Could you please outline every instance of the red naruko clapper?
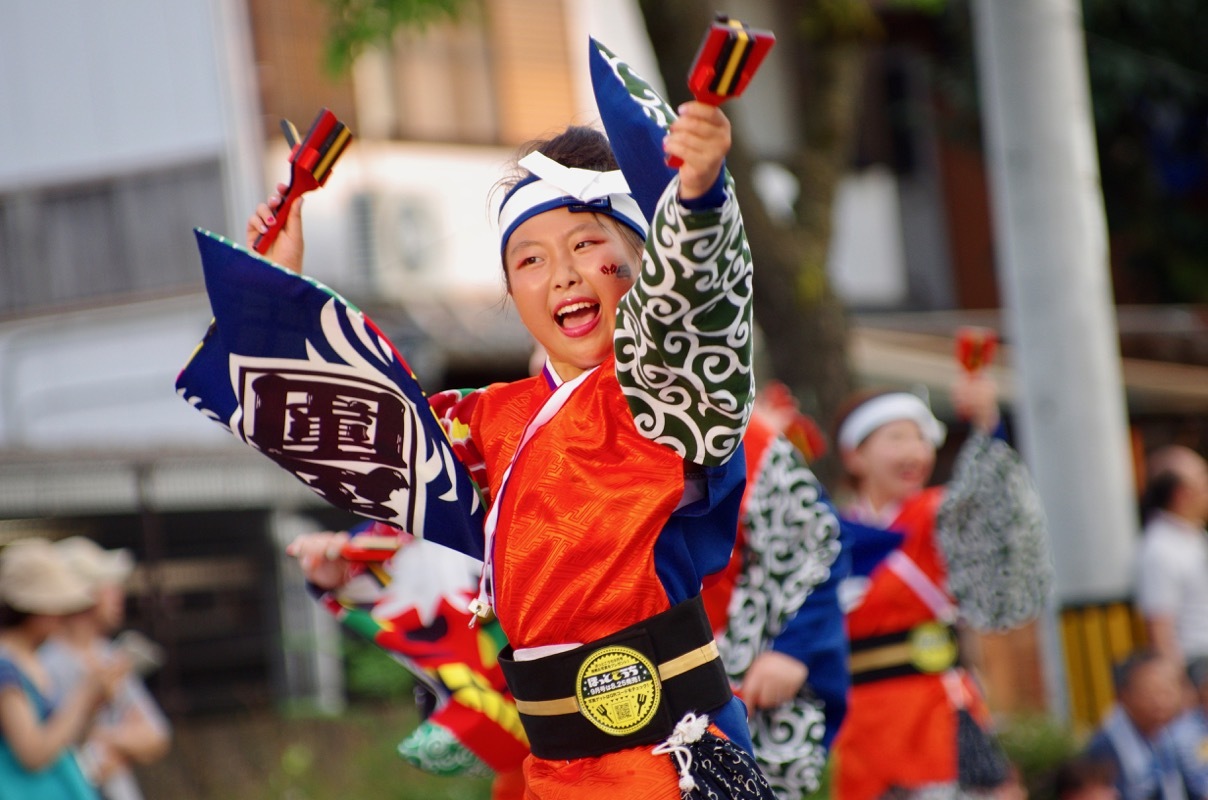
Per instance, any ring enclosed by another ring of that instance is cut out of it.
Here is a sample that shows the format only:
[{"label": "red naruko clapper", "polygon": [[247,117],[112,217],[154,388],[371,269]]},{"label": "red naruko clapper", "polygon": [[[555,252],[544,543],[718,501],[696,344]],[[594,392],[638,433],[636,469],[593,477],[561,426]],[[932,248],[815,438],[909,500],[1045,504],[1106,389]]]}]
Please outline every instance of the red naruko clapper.
[{"label": "red naruko clapper", "polygon": [[[725,100],[737,97],[743,92],[775,41],[775,36],[770,31],[752,28],[739,21],[719,14],[706,32],[689,72],[688,87],[697,101],[720,107]],[[683,161],[673,156],[667,159],[668,167],[679,168]]]},{"label": "red naruko clapper", "polygon": [[399,549],[400,543],[397,536],[375,535],[364,534],[352,537],[341,549],[340,555],[350,561],[378,563],[389,560]]},{"label": "red naruko clapper", "polygon": [[963,326],[956,331],[956,352],[957,360],[965,371],[971,375],[975,374],[991,364],[993,359],[998,342],[997,334],[993,329],[974,326]]},{"label": "red naruko clapper", "polygon": [[299,140],[296,128],[287,120],[281,120],[281,126],[291,149],[289,156],[291,167],[291,179],[280,204],[274,211],[275,220],[266,232],[258,236],[253,245],[254,250],[261,254],[266,253],[284,225],[294,201],[304,193],[324,185],[331,172],[332,167],[352,139],[351,131],[329,110],[324,108],[317,115],[305,137]]}]

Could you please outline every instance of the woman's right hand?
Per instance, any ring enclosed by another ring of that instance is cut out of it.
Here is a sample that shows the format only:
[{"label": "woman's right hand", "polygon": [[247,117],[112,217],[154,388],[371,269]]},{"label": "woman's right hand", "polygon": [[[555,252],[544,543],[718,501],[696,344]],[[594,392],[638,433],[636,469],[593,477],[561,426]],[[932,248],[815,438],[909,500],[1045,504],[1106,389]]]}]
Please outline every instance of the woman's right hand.
[{"label": "woman's right hand", "polygon": [[718,107],[697,101],[687,101],[678,108],[679,115],[670,125],[668,134],[663,143],[666,155],[677,157],[683,162],[678,169],[680,180],[679,196],[681,200],[691,200],[701,197],[712,188],[720,173],[731,146],[731,126],[727,117]]},{"label": "woman's right hand", "polygon": [[[289,210],[287,220],[264,256],[275,263],[298,274],[302,274],[304,246],[301,215],[304,196],[300,196],[293,203]],[[288,188],[287,184],[278,184],[275,193],[263,203],[259,204],[248,220],[245,233],[248,249],[254,249],[255,241],[261,234],[266,233],[275,220],[275,214],[282,201],[282,197]]]},{"label": "woman's right hand", "polygon": [[352,563],[341,555],[342,547],[349,541],[349,535],[345,532],[321,532],[301,535],[295,538],[286,548],[286,554],[297,558],[308,581],[322,589],[329,590],[341,586],[348,581]]}]

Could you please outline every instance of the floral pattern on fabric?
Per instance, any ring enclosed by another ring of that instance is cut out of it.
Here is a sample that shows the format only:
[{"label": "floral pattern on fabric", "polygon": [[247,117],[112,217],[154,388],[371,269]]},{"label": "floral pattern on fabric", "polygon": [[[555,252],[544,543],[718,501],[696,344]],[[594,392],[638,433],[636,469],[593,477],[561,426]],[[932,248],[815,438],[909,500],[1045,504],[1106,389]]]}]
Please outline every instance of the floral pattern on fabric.
[{"label": "floral pattern on fabric", "polygon": [[962,446],[936,520],[937,537],[947,562],[948,586],[965,620],[980,630],[999,630],[1017,626],[1040,614],[1052,592],[1053,568],[1046,532],[1046,523],[1037,490],[1018,453],[1003,440],[976,433]]},{"label": "floral pattern on fabric", "polygon": [[494,774],[492,770],[462,744],[454,734],[438,724],[426,721],[398,744],[398,752],[403,759],[422,771],[439,776],[488,777]]},{"label": "floral pattern on fabric", "polygon": [[[758,479],[748,490],[743,523],[747,538],[747,559],[730,601],[728,628],[717,641],[730,681],[738,685],[756,657],[766,650],[802,606],[811,591],[825,582],[841,548],[838,518],[823,500],[824,493],[812,471],[799,460],[792,445],[780,436],[770,443]],[[794,701],[774,709],[753,709],[749,721],[755,753],[771,785],[780,797],[799,797],[818,788],[827,753],[823,743],[827,722],[820,702],[811,697],[807,687]]]}]

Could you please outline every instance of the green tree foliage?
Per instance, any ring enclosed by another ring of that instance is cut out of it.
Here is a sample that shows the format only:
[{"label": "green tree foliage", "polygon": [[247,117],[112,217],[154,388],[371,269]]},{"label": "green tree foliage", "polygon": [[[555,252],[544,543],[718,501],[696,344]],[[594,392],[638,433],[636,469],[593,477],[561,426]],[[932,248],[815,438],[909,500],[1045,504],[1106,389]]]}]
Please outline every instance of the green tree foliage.
[{"label": "green tree foliage", "polygon": [[[1208,49],[1202,45],[1208,33],[1208,19],[1195,0],[1082,0],[1087,60],[1103,192],[1109,228],[1117,300],[1122,303],[1208,303],[1208,227],[1203,224],[1208,203]],[[941,45],[937,89],[942,99],[944,135],[975,144],[980,134],[969,0],[952,1],[939,23]]]},{"label": "green tree foliage", "polygon": [[421,30],[432,23],[456,19],[467,0],[323,0],[331,15],[331,25],[328,36],[327,59],[329,69],[338,74],[347,71],[360,53],[369,47],[388,44],[395,31],[401,28],[413,28]]},{"label": "green tree foliage", "polygon": [[1197,0],[1083,0],[1088,62],[1093,99],[1103,185],[1117,273],[1118,291],[1134,302],[1208,302],[1208,226],[1203,225],[1208,206],[1208,47],[1208,17]]}]

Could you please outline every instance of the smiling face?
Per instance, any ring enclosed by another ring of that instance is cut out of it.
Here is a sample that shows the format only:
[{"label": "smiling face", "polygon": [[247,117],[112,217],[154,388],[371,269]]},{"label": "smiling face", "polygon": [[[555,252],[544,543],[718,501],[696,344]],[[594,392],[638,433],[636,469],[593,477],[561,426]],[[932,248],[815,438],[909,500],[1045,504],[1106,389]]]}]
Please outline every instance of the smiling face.
[{"label": "smiling face", "polygon": [[557,208],[527,219],[510,235],[504,255],[510,293],[524,325],[545,350],[557,374],[567,381],[605,361],[611,351],[618,301],[633,284],[641,255],[613,221],[597,215]]},{"label": "smiling face", "polygon": [[853,450],[846,451],[843,456],[845,468],[856,480],[860,495],[878,509],[890,504],[902,502],[922,490],[931,476],[936,461],[936,448],[913,420],[897,420],[885,424],[873,431]]}]

